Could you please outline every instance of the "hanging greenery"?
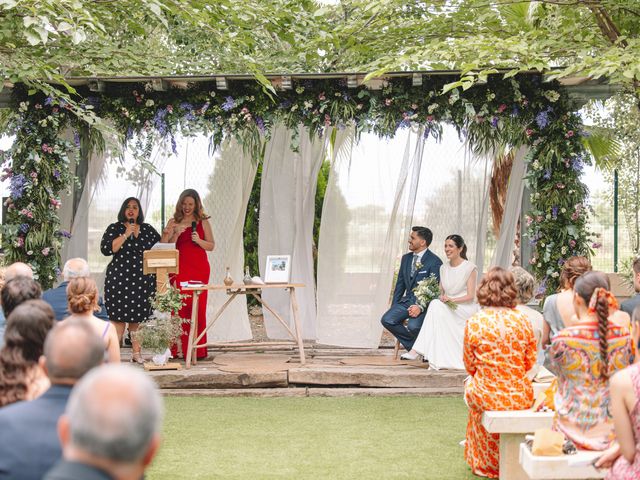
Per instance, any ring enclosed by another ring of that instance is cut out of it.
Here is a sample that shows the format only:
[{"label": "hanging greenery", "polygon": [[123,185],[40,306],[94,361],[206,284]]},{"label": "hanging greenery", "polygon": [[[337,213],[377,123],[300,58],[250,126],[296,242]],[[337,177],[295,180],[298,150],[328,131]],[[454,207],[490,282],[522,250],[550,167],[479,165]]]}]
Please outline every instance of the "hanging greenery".
[{"label": "hanging greenery", "polygon": [[[259,161],[273,125],[280,121],[297,133],[302,125],[313,135],[323,135],[327,127],[345,128],[354,125],[357,133],[368,131],[389,137],[414,123],[423,124],[425,137],[441,138],[443,123],[452,124],[475,151],[487,153],[502,146],[529,146],[527,181],[532,191],[532,210],[527,217],[529,242],[535,247],[531,267],[547,292],[556,290],[559,266],[571,255],[589,255],[591,247],[587,223],[586,187],[579,181],[582,168],[589,161],[581,141],[584,134],[579,117],[573,113],[567,96],[556,83],[543,83],[538,75],[519,76],[506,79],[494,74],[486,82],[464,90],[457,76],[426,76],[422,86],[413,86],[410,79],[396,78],[380,84],[380,89],[349,88],[344,80],[295,80],[289,90],[278,89],[276,96],[254,81],[230,81],[228,90],[218,90],[213,82],[200,82],[166,91],[154,91],[151,84],[109,84],[107,92],[99,93],[79,90],[84,108],[112,122],[129,148],[141,158],[147,157],[154,142],[165,139],[176,151],[176,134],[186,136],[206,134],[215,148],[228,136],[234,136],[255,160]],[[54,272],[60,246],[58,223],[55,213],[59,190],[72,184],[67,172],[68,156],[74,147],[60,139],[60,132],[72,120],[58,100],[35,96],[17,88],[15,94],[16,117],[12,125],[19,138],[7,156],[7,174],[20,189],[12,187],[10,202],[12,209],[4,228],[4,244],[9,260],[27,260],[38,272],[45,285]],[[294,133],[291,148],[298,149],[298,137]]]}]

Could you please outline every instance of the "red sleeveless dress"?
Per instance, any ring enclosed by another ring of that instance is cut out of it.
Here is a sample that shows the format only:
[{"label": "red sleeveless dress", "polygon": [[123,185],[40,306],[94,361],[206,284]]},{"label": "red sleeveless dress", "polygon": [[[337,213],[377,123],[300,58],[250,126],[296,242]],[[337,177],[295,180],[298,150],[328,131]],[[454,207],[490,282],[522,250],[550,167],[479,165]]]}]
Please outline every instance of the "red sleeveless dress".
[{"label": "red sleeveless dress", "polygon": [[[180,282],[193,281],[199,281],[206,285],[209,281],[210,273],[210,266],[207,253],[203,248],[193,242],[191,238],[192,232],[191,228],[186,228],[178,238],[176,242],[176,248],[179,252],[179,273],[170,276],[171,283],[178,288],[187,295],[184,307],[178,312],[181,318],[190,320],[192,312],[192,292],[184,292],[180,286]],[[197,328],[198,336],[206,327],[207,291],[203,291],[199,297],[198,310],[198,323]],[[186,355],[188,344],[189,323],[183,323],[183,333],[181,337],[182,352]],[[207,358],[207,347],[197,348],[196,354],[198,359]],[[198,222],[196,230],[200,237],[204,239],[204,231],[202,222]],[[177,347],[175,344],[171,349],[173,357],[177,357]],[[207,338],[206,333],[197,345],[206,344]]]}]

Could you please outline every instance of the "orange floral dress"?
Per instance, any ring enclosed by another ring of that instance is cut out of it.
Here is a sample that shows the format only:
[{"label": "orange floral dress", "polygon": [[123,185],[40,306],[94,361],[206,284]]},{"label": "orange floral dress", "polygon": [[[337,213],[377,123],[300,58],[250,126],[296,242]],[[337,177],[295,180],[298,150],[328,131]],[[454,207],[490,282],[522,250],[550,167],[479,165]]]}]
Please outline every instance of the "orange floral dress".
[{"label": "orange floral dress", "polygon": [[525,315],[516,309],[505,307],[485,307],[467,321],[464,339],[464,360],[465,368],[471,376],[465,387],[465,399],[469,408],[469,419],[467,427],[465,449],[465,459],[470,466],[474,474],[497,479],[499,475],[499,435],[488,433],[481,424],[483,412],[489,410],[521,410],[530,408],[533,403],[533,391],[531,383],[526,374],[536,362],[536,341],[531,324]]}]

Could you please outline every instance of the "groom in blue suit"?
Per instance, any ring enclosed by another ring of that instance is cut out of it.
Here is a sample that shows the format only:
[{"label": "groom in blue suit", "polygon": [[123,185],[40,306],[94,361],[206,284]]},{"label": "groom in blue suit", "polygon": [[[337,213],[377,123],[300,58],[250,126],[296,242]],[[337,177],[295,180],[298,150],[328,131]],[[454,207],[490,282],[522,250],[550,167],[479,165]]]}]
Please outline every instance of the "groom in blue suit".
[{"label": "groom in blue suit", "polygon": [[[390,309],[382,316],[381,324],[395,336],[409,353],[424,321],[426,310],[418,305],[413,289],[416,288],[418,282],[427,278],[433,274],[440,281],[440,268],[442,260],[428,249],[433,239],[433,235],[430,229],[425,227],[413,226],[408,242],[410,253],[405,254],[402,258]],[[403,323],[408,320],[407,326]]]}]

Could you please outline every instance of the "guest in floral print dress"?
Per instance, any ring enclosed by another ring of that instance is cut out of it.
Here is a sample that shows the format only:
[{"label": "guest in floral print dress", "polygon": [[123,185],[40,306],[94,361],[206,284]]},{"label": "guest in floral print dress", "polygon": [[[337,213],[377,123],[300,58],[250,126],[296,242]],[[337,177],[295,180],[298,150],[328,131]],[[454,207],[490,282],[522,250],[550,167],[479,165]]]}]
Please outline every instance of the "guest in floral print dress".
[{"label": "guest in floral print dress", "polygon": [[536,341],[531,324],[525,315],[515,308],[517,294],[513,274],[499,267],[494,267],[485,275],[477,291],[477,299],[482,309],[467,321],[464,340],[464,364],[471,377],[465,388],[465,398],[469,408],[469,418],[466,435],[465,458],[475,475],[498,479],[499,473],[499,435],[487,433],[481,422],[483,412],[489,410],[520,410],[530,408],[533,402],[533,392],[531,383],[526,374],[536,362]]},{"label": "guest in floral print dress", "polygon": [[574,286],[574,306],[578,319],[577,323],[560,331],[554,338],[548,352],[551,366],[558,379],[558,390],[554,399],[557,412],[553,427],[573,441],[579,448],[591,450],[606,450],[613,440],[613,423],[610,412],[609,379],[616,371],[626,368],[632,361],[632,342],[628,328],[628,314],[618,311],[617,301],[609,291],[608,277],[604,273],[595,271],[586,273],[577,279]]}]

